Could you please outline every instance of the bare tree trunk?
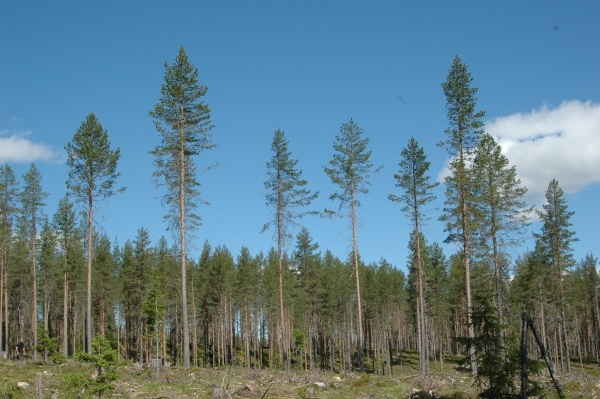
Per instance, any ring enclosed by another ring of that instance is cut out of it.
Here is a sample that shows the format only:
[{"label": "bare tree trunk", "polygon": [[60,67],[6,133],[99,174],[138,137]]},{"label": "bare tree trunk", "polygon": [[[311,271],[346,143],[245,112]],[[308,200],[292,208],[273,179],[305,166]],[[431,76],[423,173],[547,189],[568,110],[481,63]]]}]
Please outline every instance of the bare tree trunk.
[{"label": "bare tree trunk", "polygon": [[98,303],[98,325],[99,335],[104,338],[105,334],[106,315],[105,310],[105,287],[101,286],[100,289],[101,290],[100,297]]},{"label": "bare tree trunk", "polygon": [[258,314],[256,322],[256,329],[255,331],[257,335],[256,338],[258,341],[258,367],[261,371],[263,364],[263,353],[264,331],[264,325],[262,320],[263,310],[261,304],[259,304]]},{"label": "bare tree trunk", "polygon": [[564,393],[563,395],[562,387],[554,376],[554,372],[550,358],[547,353],[545,347],[536,330],[532,320],[529,318],[527,318],[527,322],[534,335],[534,337],[546,362],[548,370],[553,381],[555,387],[557,391],[560,398],[564,398]]},{"label": "bare tree trunk", "polygon": [[183,364],[185,368],[190,368],[190,341],[187,300],[187,269],[186,260],[187,256],[186,243],[186,209],[185,164],[185,150],[183,140],[184,133],[182,130],[180,140],[181,146],[179,150],[180,156],[179,165],[179,178],[180,183],[179,187],[180,221],[181,268],[182,288],[182,313],[183,357]]},{"label": "bare tree trunk", "polygon": [[540,313],[542,332],[542,341],[546,347],[549,347],[549,341],[546,328],[546,323],[544,306],[544,302],[543,297],[540,297]]},{"label": "bare tree trunk", "polygon": [[166,330],[166,321],[167,320],[163,319],[162,327],[161,340],[161,356],[163,360],[163,362],[166,361],[167,354],[166,335],[167,337]]},{"label": "bare tree trunk", "polygon": [[248,299],[244,298],[244,306],[243,310],[244,314],[243,328],[243,335],[245,354],[245,364],[248,369],[251,365],[250,350],[249,334],[248,313],[247,300]]},{"label": "bare tree trunk", "polygon": [[[4,350],[8,356],[8,347],[8,319],[8,310],[7,301],[8,297],[7,292],[8,287],[7,282],[7,264],[6,259],[7,253],[6,244],[4,241],[3,244],[2,262],[0,265],[0,351],[2,344],[2,335],[4,332],[4,339],[5,341]],[[2,329],[4,325],[4,331]]]},{"label": "bare tree trunk", "polygon": [[600,327],[600,303],[597,292],[598,288],[596,286],[594,293],[594,304],[596,311],[596,316],[594,333],[594,337],[596,337],[594,342],[596,362],[600,362],[600,334],[598,330]]},{"label": "bare tree trunk", "polygon": [[575,322],[575,336],[577,341],[577,345],[580,364],[581,369],[583,372],[583,355],[581,345],[581,339],[577,314],[575,312],[574,316]]},{"label": "bare tree trunk", "polygon": [[88,255],[87,264],[87,301],[86,324],[86,353],[91,354],[92,352],[92,297],[91,293],[92,287],[92,246],[93,224],[93,204],[92,195],[90,192],[88,199],[88,231],[87,244],[88,246],[87,251]]},{"label": "bare tree trunk", "polygon": [[[564,341],[564,345],[566,361],[566,374],[570,376],[572,372],[571,365],[570,352],[567,332],[566,323],[567,323],[564,300],[564,295],[562,279],[562,267],[558,267],[561,274],[559,285],[560,309],[561,317],[561,328],[562,340]],[[561,353],[562,351],[562,345],[561,347]]]},{"label": "bare tree trunk", "polygon": [[8,355],[9,352],[9,325],[8,320],[10,320],[9,316],[8,307],[8,278],[7,280],[8,275],[7,270],[5,270],[4,277],[5,288],[4,293],[4,308],[5,326],[4,324],[5,332],[5,350]]},{"label": "bare tree trunk", "polygon": [[192,301],[193,323],[193,343],[192,341],[193,349],[193,356],[194,362],[193,360],[194,367],[198,367],[198,349],[197,326],[197,318],[195,300],[194,274],[192,272]]},{"label": "bare tree trunk", "polygon": [[[470,267],[470,255],[469,240],[467,226],[467,204],[465,196],[465,193],[461,193],[462,207],[462,219],[463,241],[463,251],[465,271],[466,289],[465,291],[466,295],[466,301],[467,311],[466,311],[468,331],[468,338],[472,341],[475,337],[475,332],[472,317],[472,297],[471,290]],[[472,344],[469,349],[470,364],[471,366],[471,372],[473,376],[477,376],[477,366],[475,350]]]},{"label": "bare tree trunk", "polygon": [[351,207],[351,220],[352,226],[353,248],[353,253],[356,285],[357,305],[357,321],[356,325],[357,337],[357,343],[359,366],[360,372],[364,372],[364,337],[362,315],[362,306],[359,269],[359,258],[357,238],[357,219],[355,207],[354,194],[352,194]]},{"label": "bare tree trunk", "polygon": [[288,334],[285,327],[285,317],[283,297],[283,276],[282,245],[282,232],[278,232],[278,252],[279,282],[279,302],[280,320],[281,348],[283,367],[284,371],[289,372],[291,369],[289,357],[288,338]]},{"label": "bare tree trunk", "polygon": [[[494,273],[495,287],[495,291],[496,303],[499,320],[501,327],[501,334],[504,345],[505,343],[506,333],[506,329],[504,324],[503,303],[501,281],[501,269],[499,256],[498,249],[497,237],[495,229],[495,226],[492,226],[493,236],[492,234],[493,252]],[[493,211],[495,215],[495,210],[493,210]],[[495,216],[493,218],[495,221]]]},{"label": "bare tree trunk", "polygon": [[36,241],[36,235],[37,233],[35,225],[35,219],[34,217],[33,222],[32,241],[31,245],[32,257],[32,269],[33,289],[32,308],[31,321],[32,325],[33,347],[33,360],[36,361],[37,357],[37,343],[38,339],[37,324],[37,266]]},{"label": "bare tree trunk", "polygon": [[[5,260],[4,247],[0,259],[0,351],[2,351],[3,335],[4,316],[3,312],[4,308],[4,292],[5,288],[4,283],[4,277],[5,273],[4,268],[4,258]],[[6,336],[6,337],[8,341],[8,336]],[[2,244],[4,245],[4,241]]]},{"label": "bare tree trunk", "polygon": [[528,327],[529,319],[527,313],[522,313],[522,325],[520,345],[520,390],[519,399],[527,399],[528,368],[528,363],[527,359],[528,355],[528,348],[527,339]]},{"label": "bare tree trunk", "polygon": [[71,353],[75,354],[76,352],[76,336],[77,332],[76,328],[77,324],[77,310],[76,306],[77,304],[76,300],[75,289],[74,288],[72,292],[71,303],[71,310],[70,314],[72,318],[72,329],[71,327],[72,335],[72,343],[71,341],[72,348]]},{"label": "bare tree trunk", "polygon": [[236,365],[237,363],[236,355],[235,340],[235,326],[234,317],[233,302],[233,298],[229,298],[229,324],[230,346],[230,365]]},{"label": "bare tree trunk", "polygon": [[63,260],[64,264],[63,279],[63,329],[62,346],[63,354],[66,358],[68,355],[68,274],[67,251],[65,247],[64,259]]},{"label": "bare tree trunk", "polygon": [[421,244],[419,226],[418,220],[415,223],[415,229],[417,257],[417,292],[418,296],[417,311],[417,328],[419,344],[418,345],[419,350],[420,368],[421,376],[425,376],[428,372],[428,351],[426,338],[427,334],[425,319],[425,311],[424,292],[423,261],[421,251]]}]

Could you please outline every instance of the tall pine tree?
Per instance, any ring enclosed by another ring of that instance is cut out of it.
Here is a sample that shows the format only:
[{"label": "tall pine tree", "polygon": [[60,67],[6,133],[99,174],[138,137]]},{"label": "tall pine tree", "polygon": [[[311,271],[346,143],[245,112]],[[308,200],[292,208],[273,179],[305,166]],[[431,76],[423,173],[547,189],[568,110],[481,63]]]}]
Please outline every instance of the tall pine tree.
[{"label": "tall pine tree", "polygon": [[274,237],[277,245],[280,328],[280,337],[283,366],[285,371],[291,371],[290,352],[290,331],[287,331],[283,295],[283,255],[284,247],[291,237],[289,230],[290,226],[296,219],[315,212],[302,209],[307,206],[318,196],[318,192],[313,193],[305,186],[309,183],[301,177],[302,173],[297,167],[297,160],[293,159],[288,147],[289,143],[281,129],[274,132],[271,148],[273,152],[272,158],[267,164],[267,174],[268,178],[265,184],[267,205],[272,209],[273,219],[264,226],[263,231],[274,225],[275,232]]},{"label": "tall pine tree", "polygon": [[398,173],[394,175],[396,186],[404,190],[401,196],[391,195],[387,197],[392,201],[404,204],[401,209],[409,218],[412,224],[417,264],[417,325],[420,359],[420,370],[423,377],[428,371],[427,333],[424,294],[424,268],[423,255],[424,245],[422,241],[421,232],[422,225],[427,218],[425,207],[436,198],[431,191],[439,184],[433,183],[427,174],[430,164],[427,160],[424,151],[415,138],[411,137],[407,146],[402,150]]},{"label": "tall pine tree", "polygon": [[193,156],[199,155],[203,151],[215,148],[210,132],[213,127],[211,120],[211,110],[202,100],[208,89],[198,83],[198,71],[190,62],[182,46],[172,66],[165,63],[164,82],[161,86],[161,98],[150,113],[162,142],[150,153],[155,157],[154,164],[156,169],[153,175],[156,185],[167,189],[162,201],[170,208],[165,218],[178,241],[180,253],[181,272],[183,355],[184,367],[190,367],[190,334],[188,318],[187,289],[187,237],[201,224],[201,217],[195,212],[199,203],[206,203],[201,199]]},{"label": "tall pine tree", "polygon": [[515,166],[509,166],[508,158],[502,154],[501,148],[490,134],[484,134],[476,149],[476,156],[472,170],[473,178],[477,185],[478,202],[474,205],[478,214],[479,229],[486,253],[486,258],[490,258],[494,269],[495,303],[497,309],[499,325],[504,323],[504,314],[503,275],[507,274],[503,267],[503,254],[508,246],[515,246],[524,232],[524,228],[528,225],[528,216],[533,211],[533,207],[528,207],[523,200],[527,190],[521,183],[517,176]]},{"label": "tall pine tree", "polygon": [[[339,212],[350,220],[352,236],[352,259],[354,266],[356,288],[357,318],[357,347],[360,372],[364,371],[364,330],[359,265],[359,255],[357,233],[358,220],[357,209],[361,205],[357,197],[361,194],[368,194],[368,188],[371,184],[369,180],[372,174],[377,173],[382,167],[374,167],[371,161],[371,152],[367,148],[370,139],[363,137],[363,130],[351,118],[350,121],[342,124],[340,135],[336,136],[333,146],[335,152],[327,167],[323,169],[339,190],[330,195],[330,200],[339,201]],[[333,216],[336,212],[326,210],[326,214]]]},{"label": "tall pine tree", "polygon": [[[449,233],[448,241],[459,242],[461,246],[461,254],[464,266],[467,321],[468,329],[468,338],[473,339],[475,335],[472,319],[471,264],[472,235],[476,226],[473,221],[472,211],[469,204],[475,201],[472,181],[468,170],[473,160],[475,149],[483,133],[483,111],[476,111],[476,98],[477,88],[471,87],[472,77],[466,65],[456,56],[448,73],[446,81],[441,84],[446,98],[446,108],[449,126],[446,130],[447,139],[439,144],[446,149],[451,158],[449,165],[449,174],[446,179],[446,207],[441,220],[446,222],[446,229]],[[470,352],[472,374],[477,375],[477,366],[474,348]]]},{"label": "tall pine tree", "polygon": [[313,243],[310,235],[307,229],[304,227],[296,237],[296,245],[294,253],[294,258],[297,264],[301,288],[303,294],[304,306],[304,321],[307,341],[305,355],[306,367],[313,370],[315,365],[315,360],[313,354],[314,343],[317,338],[316,330],[317,324],[317,308],[318,304],[317,297],[317,287],[320,269],[319,253],[315,253],[319,247],[318,243]]},{"label": "tall pine tree", "polygon": [[18,211],[17,204],[19,190],[19,186],[13,170],[7,163],[0,167],[0,271],[0,347],[4,341],[4,351],[9,354],[9,327],[8,300],[9,296],[8,291],[8,278],[9,254],[13,239],[13,224]]},{"label": "tall pine tree", "polygon": [[120,156],[120,149],[112,150],[108,138],[108,132],[102,126],[94,114],[92,112],[80,126],[73,138],[65,147],[68,155],[67,164],[70,168],[69,177],[66,183],[68,188],[76,199],[85,207],[87,214],[87,284],[86,333],[86,353],[90,354],[92,350],[92,274],[93,252],[94,211],[99,202],[125,190],[125,187],[117,187],[117,180],[120,176],[117,167]]},{"label": "tall pine tree", "polygon": [[38,319],[37,298],[37,286],[38,258],[38,225],[41,223],[43,215],[43,207],[46,205],[44,201],[48,194],[43,191],[41,184],[41,175],[34,163],[23,176],[24,184],[21,194],[22,210],[22,218],[23,228],[27,233],[29,244],[32,278],[32,293],[31,324],[33,343],[33,358],[36,359],[38,338],[37,323]]},{"label": "tall pine tree", "polygon": [[61,349],[64,356],[68,356],[68,324],[69,274],[70,266],[73,262],[75,242],[78,238],[78,233],[75,212],[67,194],[59,201],[58,209],[53,219],[54,227],[58,235],[58,245],[62,255],[63,277],[63,315]]},{"label": "tall pine tree", "polygon": [[556,179],[552,179],[546,191],[546,202],[543,206],[542,210],[537,212],[542,224],[541,232],[534,235],[538,241],[545,256],[549,258],[556,274],[555,274],[558,285],[558,303],[560,314],[561,323],[562,341],[565,345],[564,350],[567,366],[567,374],[571,375],[570,349],[568,343],[565,295],[563,282],[565,273],[574,263],[572,256],[572,251],[571,244],[578,240],[575,236],[575,232],[570,229],[572,225],[570,220],[574,213],[568,210],[568,207],[564,192]]}]

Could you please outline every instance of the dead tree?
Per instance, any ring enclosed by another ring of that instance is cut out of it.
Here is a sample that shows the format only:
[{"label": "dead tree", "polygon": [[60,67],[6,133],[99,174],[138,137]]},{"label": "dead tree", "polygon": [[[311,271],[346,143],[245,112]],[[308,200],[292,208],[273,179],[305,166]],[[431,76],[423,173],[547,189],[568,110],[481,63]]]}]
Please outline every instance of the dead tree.
[{"label": "dead tree", "polygon": [[564,398],[565,397],[560,384],[554,374],[553,367],[549,356],[539,335],[536,330],[532,319],[524,312],[522,315],[522,329],[520,346],[521,386],[519,398],[522,399],[527,399],[527,389],[528,375],[527,354],[528,330],[530,328],[539,347],[546,364],[554,385],[560,398]]}]

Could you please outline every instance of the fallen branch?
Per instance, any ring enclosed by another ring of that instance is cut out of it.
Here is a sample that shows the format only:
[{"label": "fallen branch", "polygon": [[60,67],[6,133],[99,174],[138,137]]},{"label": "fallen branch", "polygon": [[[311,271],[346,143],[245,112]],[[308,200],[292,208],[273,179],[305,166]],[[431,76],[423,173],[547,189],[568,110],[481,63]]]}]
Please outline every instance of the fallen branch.
[{"label": "fallen branch", "polygon": [[232,392],[231,395],[234,395],[242,391],[247,390],[251,392],[253,391],[253,388],[247,384],[244,384],[242,387]]},{"label": "fallen branch", "polygon": [[261,399],[264,399],[268,392],[272,386],[273,385],[272,382],[266,390],[261,397]]},{"label": "fallen branch", "polygon": [[400,381],[409,379],[417,377],[421,376],[419,375],[421,374],[416,374],[414,375],[413,375],[397,378],[392,379],[392,381]]}]

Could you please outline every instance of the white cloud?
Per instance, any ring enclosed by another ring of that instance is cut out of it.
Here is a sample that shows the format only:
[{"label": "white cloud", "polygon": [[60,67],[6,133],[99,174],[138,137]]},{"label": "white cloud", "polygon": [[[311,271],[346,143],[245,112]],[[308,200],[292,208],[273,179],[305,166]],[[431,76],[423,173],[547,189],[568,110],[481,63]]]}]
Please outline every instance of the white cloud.
[{"label": "white cloud", "polygon": [[576,193],[591,184],[600,183],[600,105],[589,101],[584,103],[576,101],[566,101],[554,108],[545,106],[527,113],[520,113],[497,118],[486,123],[485,130],[495,137],[512,165],[516,165],[517,172],[524,186],[528,187],[528,198],[535,203],[543,202],[545,192],[551,179],[555,178],[566,193]]},{"label": "white cloud", "polygon": [[12,134],[7,136],[7,132],[3,130],[0,134],[0,163],[10,162],[25,163],[40,161],[49,161],[55,158],[57,156],[52,149],[47,145],[33,142],[26,138],[27,134]]}]

